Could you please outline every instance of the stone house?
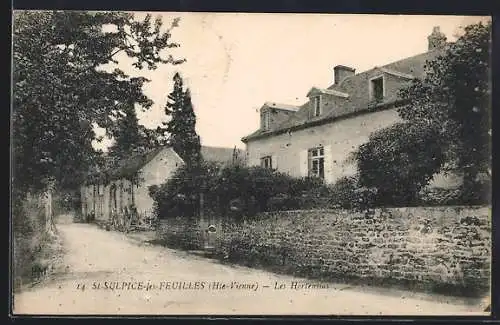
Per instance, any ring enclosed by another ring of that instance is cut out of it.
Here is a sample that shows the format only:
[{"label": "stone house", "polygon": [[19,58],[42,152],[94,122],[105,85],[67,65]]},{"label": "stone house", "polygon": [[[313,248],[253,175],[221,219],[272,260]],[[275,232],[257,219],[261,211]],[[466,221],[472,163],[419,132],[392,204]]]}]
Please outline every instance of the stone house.
[{"label": "stone house", "polygon": [[[435,26],[428,38],[428,51],[359,73],[353,68],[338,64],[333,69],[334,82],[326,88],[313,87],[307,92],[308,101],[300,106],[296,106],[267,102],[260,109],[260,128],[241,139],[246,145],[247,163],[252,166],[258,165],[279,170],[295,177],[314,176],[323,178],[326,183],[333,183],[343,176],[353,175],[356,171],[356,164],[348,157],[362,144],[366,142],[371,133],[400,121],[396,108],[404,104],[398,97],[398,90],[413,80],[424,76],[426,61],[431,60],[442,53],[447,38]],[[455,186],[459,181],[459,177],[440,174],[433,177],[432,186],[441,187]]]},{"label": "stone house", "polygon": [[[143,154],[138,154],[120,163],[118,168],[93,175],[81,186],[82,212],[84,216],[94,213],[96,222],[107,222],[111,220],[111,216],[114,211],[119,215],[123,215],[126,209],[135,208],[141,220],[154,219],[153,212],[154,201],[149,194],[149,187],[153,185],[160,185],[170,178],[177,169],[184,164],[183,160],[170,146],[163,146]],[[229,165],[234,159],[235,153],[240,157],[246,157],[241,149],[202,146],[201,153],[205,160]]]}]

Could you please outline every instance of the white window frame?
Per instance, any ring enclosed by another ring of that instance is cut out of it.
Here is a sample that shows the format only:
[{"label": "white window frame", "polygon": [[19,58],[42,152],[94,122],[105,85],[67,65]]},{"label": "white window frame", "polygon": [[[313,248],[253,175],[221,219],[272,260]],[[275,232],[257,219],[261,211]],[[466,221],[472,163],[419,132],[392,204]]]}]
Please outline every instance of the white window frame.
[{"label": "white window frame", "polygon": [[369,95],[370,101],[374,101],[376,100],[374,90],[373,81],[380,79],[382,80],[382,96],[381,100],[383,100],[386,96],[386,82],[385,75],[383,74],[379,75],[378,75],[369,79]]},{"label": "white window frame", "polygon": [[[308,175],[311,177],[316,177],[324,179],[325,177],[325,151],[324,147],[321,146],[319,147],[312,148],[308,150]],[[315,170],[314,166],[317,161],[318,166],[319,167]],[[320,164],[323,164],[321,169]],[[321,174],[321,170],[322,168],[322,173]]]},{"label": "white window frame", "polygon": [[313,97],[313,117],[317,117],[321,115],[322,111],[321,106],[321,96],[319,95],[317,95]]},{"label": "white window frame", "polygon": [[265,156],[260,158],[260,163],[261,167],[269,169],[272,169],[273,167],[273,165],[272,156]]}]

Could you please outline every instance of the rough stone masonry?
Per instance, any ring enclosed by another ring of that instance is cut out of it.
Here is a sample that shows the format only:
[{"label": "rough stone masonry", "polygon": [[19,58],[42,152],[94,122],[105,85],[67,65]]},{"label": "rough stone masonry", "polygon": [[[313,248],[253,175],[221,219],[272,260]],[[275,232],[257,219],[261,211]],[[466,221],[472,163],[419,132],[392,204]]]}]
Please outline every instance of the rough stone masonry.
[{"label": "rough stone masonry", "polygon": [[[312,278],[325,277],[336,280],[356,281],[364,279],[371,283],[396,283],[408,286],[422,286],[427,289],[441,289],[445,291],[459,289],[460,294],[481,294],[489,290],[490,281],[491,227],[490,209],[486,207],[458,207],[424,207],[377,209],[368,214],[345,210],[287,211],[261,214],[249,221],[237,224],[217,221],[217,242],[215,254],[222,259],[251,266],[268,267],[278,271]],[[160,236],[178,244],[202,247],[202,227],[199,223],[178,218],[164,220],[159,229]]]}]

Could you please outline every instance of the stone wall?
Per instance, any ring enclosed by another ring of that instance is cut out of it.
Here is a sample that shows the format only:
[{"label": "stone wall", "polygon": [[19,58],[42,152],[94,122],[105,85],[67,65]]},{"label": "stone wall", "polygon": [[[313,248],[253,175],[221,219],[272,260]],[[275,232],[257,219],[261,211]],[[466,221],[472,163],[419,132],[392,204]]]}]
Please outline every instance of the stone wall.
[{"label": "stone wall", "polygon": [[[290,211],[263,214],[252,220],[237,224],[215,222],[218,229],[215,252],[216,256],[226,261],[271,269],[280,272],[314,278],[325,278],[335,281],[357,281],[382,284],[389,283],[412,288],[439,290],[467,295],[483,293],[489,289],[491,240],[490,209],[486,207],[420,207],[408,208],[379,209],[370,214],[339,210],[319,211]],[[203,228],[194,220],[181,223],[179,218],[162,222],[159,232],[162,237],[178,244],[177,248],[185,245],[203,247]]]}]

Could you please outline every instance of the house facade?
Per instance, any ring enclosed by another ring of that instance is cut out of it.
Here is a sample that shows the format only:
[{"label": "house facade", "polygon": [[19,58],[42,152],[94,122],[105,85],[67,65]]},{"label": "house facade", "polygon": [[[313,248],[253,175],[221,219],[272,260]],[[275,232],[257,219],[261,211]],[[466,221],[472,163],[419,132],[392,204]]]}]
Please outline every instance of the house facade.
[{"label": "house facade", "polygon": [[[354,68],[341,65],[333,67],[334,82],[326,88],[312,87],[307,94],[308,101],[300,106],[295,106],[266,102],[260,110],[260,129],[241,139],[246,145],[248,165],[272,168],[295,177],[316,176],[324,179],[326,183],[333,183],[341,177],[353,175],[356,171],[356,165],[351,157],[360,145],[367,142],[371,133],[400,121],[397,111],[398,106],[405,105],[398,96],[399,90],[413,80],[424,76],[426,62],[434,59],[442,52],[447,39],[436,26],[428,38],[428,51],[423,53],[359,73]],[[455,186],[460,181],[458,177],[441,174],[436,174],[432,182],[432,186],[441,187]]]},{"label": "house facade", "polygon": [[[164,146],[143,154],[136,155],[120,163],[117,169],[110,171],[105,171],[88,179],[86,183],[81,186],[82,215],[94,214],[96,222],[105,222],[110,221],[113,213],[123,215],[125,211],[135,207],[140,219],[154,218],[153,211],[154,203],[153,199],[149,194],[149,187],[153,185],[160,185],[172,177],[176,170],[185,163],[172,147]],[[246,155],[239,149],[202,146],[201,153],[205,160],[226,164],[233,162],[235,153],[242,158]]]}]

